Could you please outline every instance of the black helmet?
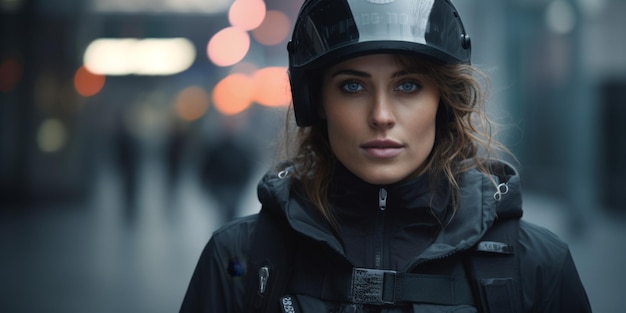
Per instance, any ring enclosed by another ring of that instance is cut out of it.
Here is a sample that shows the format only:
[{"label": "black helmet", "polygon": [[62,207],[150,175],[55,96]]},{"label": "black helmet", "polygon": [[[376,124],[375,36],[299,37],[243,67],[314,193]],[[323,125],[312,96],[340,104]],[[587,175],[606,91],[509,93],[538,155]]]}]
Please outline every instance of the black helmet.
[{"label": "black helmet", "polygon": [[319,93],[319,71],[324,68],[349,58],[367,54],[396,52],[423,55],[441,63],[470,63],[471,44],[456,9],[450,0],[305,0],[297,17],[291,40],[288,44],[289,60],[289,76],[296,121],[299,127],[309,126],[315,123],[318,119],[314,106]]}]

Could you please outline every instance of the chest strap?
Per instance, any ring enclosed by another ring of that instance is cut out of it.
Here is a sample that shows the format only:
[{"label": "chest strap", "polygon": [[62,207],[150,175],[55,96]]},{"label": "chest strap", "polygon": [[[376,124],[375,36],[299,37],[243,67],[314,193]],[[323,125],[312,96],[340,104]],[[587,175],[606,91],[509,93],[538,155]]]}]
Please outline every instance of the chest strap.
[{"label": "chest strap", "polygon": [[455,279],[453,276],[400,273],[393,271],[358,268],[353,268],[352,281],[350,291],[351,302],[362,304],[386,304],[409,303],[429,303],[447,305],[474,304],[472,290],[466,278]]},{"label": "chest strap", "polygon": [[351,275],[326,274],[321,290],[301,280],[296,279],[292,281],[290,288],[292,292],[315,296],[326,300],[347,303],[378,305],[389,305],[407,303],[426,303],[444,305],[475,305],[471,286],[466,278],[446,275],[432,275],[408,273],[385,270],[358,268],[353,268]]}]

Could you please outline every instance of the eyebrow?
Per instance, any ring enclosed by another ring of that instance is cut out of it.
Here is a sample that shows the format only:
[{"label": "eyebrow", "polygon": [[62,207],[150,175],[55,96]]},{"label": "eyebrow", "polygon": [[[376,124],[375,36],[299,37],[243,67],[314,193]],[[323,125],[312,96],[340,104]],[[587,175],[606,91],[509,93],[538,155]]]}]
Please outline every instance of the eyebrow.
[{"label": "eyebrow", "polygon": [[369,77],[371,76],[369,73],[360,71],[347,69],[342,69],[344,70],[339,70],[335,72],[331,75],[331,78],[333,78],[340,75],[346,75],[364,77]]},{"label": "eyebrow", "polygon": [[[333,78],[340,75],[346,75],[362,77],[371,77],[371,74],[361,71],[349,69],[342,69],[344,70],[339,70],[332,74],[330,78]],[[421,72],[417,71],[401,70],[392,74],[392,77],[398,77],[411,74],[417,74]]]}]

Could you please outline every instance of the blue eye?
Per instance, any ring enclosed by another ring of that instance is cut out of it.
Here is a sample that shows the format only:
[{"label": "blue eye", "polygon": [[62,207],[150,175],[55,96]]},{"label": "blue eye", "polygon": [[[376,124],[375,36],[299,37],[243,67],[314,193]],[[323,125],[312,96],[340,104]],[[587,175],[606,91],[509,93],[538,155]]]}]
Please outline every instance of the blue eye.
[{"label": "blue eye", "polygon": [[400,84],[396,89],[403,92],[413,92],[419,89],[420,86],[417,83],[408,81]]},{"label": "blue eye", "polygon": [[350,81],[341,85],[341,88],[345,91],[353,93],[363,90],[364,90],[364,87],[358,82],[354,81]]}]

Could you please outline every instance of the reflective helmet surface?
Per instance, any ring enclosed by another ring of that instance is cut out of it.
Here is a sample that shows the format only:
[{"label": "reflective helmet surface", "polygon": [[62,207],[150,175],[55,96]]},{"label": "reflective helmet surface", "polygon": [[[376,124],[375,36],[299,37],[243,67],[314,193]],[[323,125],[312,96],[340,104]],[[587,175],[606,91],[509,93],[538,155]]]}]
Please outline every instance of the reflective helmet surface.
[{"label": "reflective helmet surface", "polygon": [[291,85],[293,105],[297,124],[302,127],[316,123],[318,119],[316,106],[319,98],[319,71],[331,65],[356,56],[378,53],[401,53],[422,55],[441,63],[470,63],[471,49],[470,41],[455,7],[449,0],[306,0],[301,8],[296,21],[291,40],[288,45],[289,59],[289,77]]}]

